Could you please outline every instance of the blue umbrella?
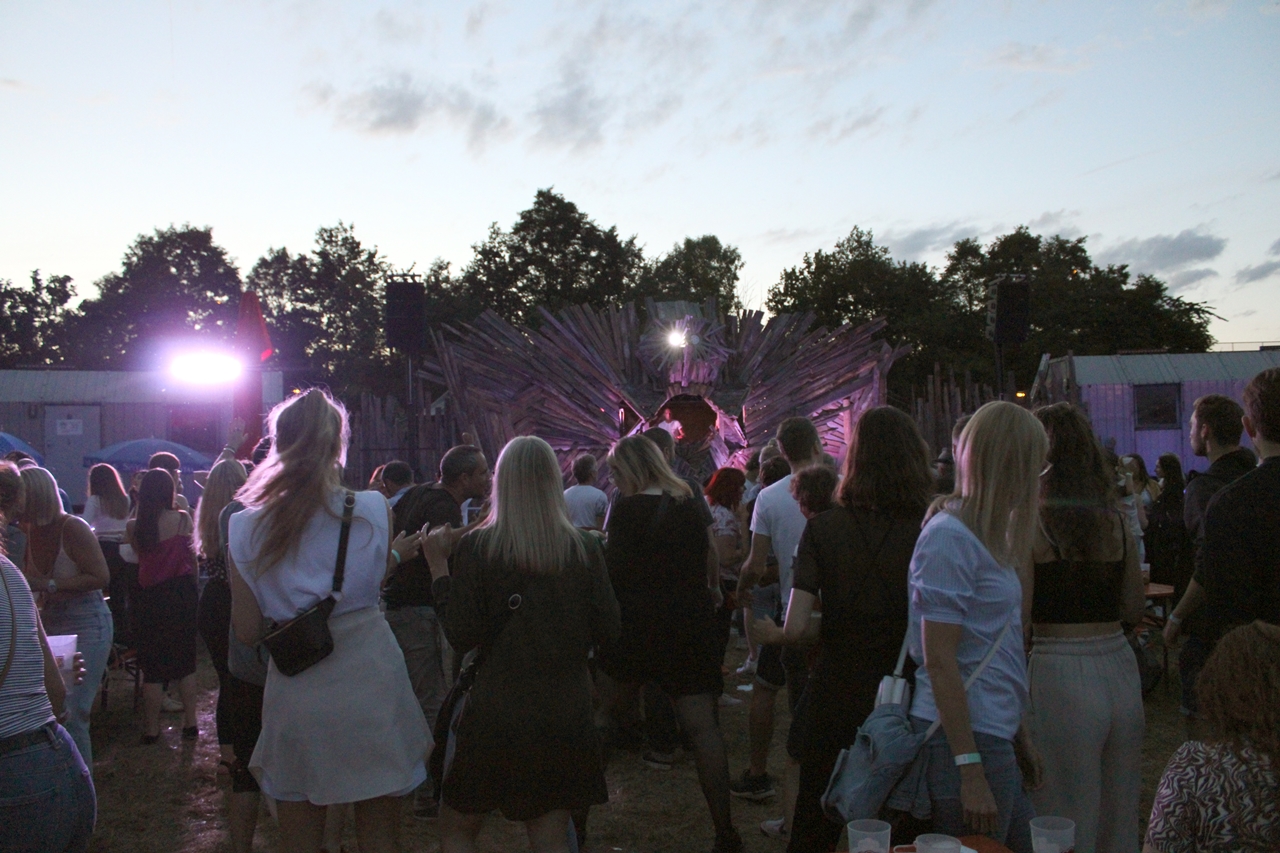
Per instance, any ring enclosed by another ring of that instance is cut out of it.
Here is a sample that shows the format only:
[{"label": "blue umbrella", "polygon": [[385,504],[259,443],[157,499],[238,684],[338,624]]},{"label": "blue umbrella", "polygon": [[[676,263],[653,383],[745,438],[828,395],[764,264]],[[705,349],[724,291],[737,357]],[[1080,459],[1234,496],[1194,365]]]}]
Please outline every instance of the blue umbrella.
[{"label": "blue umbrella", "polygon": [[11,434],[4,432],[0,432],[0,456],[16,450],[27,454],[34,458],[39,465],[44,465],[43,456],[30,445],[21,439]]},{"label": "blue umbrella", "polygon": [[85,467],[104,462],[127,470],[135,470],[145,467],[151,456],[160,452],[168,452],[177,456],[183,469],[189,471],[208,469],[212,462],[211,458],[184,445],[169,441],[151,438],[126,441],[117,443],[102,449],[95,454],[84,457],[83,463]]}]

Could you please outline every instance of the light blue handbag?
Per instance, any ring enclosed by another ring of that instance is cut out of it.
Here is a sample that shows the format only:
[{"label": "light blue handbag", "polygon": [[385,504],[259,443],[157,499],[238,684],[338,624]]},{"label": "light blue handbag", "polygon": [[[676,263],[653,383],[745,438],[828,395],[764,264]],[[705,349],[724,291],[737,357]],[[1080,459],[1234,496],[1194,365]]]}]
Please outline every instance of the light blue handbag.
[{"label": "light blue handbag", "polygon": [[[876,819],[886,804],[895,809],[911,813],[920,820],[930,817],[929,797],[925,784],[926,758],[921,748],[938,729],[941,721],[936,721],[923,733],[915,732],[909,714],[911,695],[903,674],[910,634],[908,628],[894,674],[882,680],[875,708],[859,727],[854,743],[840,752],[821,802],[826,816],[842,824],[859,819]],[[966,691],[991,661],[1013,624],[1010,620],[984,658],[963,684]]]}]

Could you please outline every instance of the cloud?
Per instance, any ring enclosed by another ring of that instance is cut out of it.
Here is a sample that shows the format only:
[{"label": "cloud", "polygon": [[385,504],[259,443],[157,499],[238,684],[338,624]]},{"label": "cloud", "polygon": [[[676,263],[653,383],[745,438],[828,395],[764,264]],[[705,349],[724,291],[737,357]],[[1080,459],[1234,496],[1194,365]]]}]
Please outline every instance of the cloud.
[{"label": "cloud", "polygon": [[1136,271],[1154,273],[1171,271],[1194,262],[1212,260],[1222,253],[1227,243],[1226,239],[1203,231],[1199,228],[1184,230],[1176,235],[1159,235],[1144,239],[1130,239],[1098,254],[1098,262],[1110,264],[1127,264]]},{"label": "cloud", "polygon": [[1169,276],[1169,283],[1172,290],[1177,291],[1189,288],[1194,284],[1204,279],[1219,275],[1216,270],[1209,268],[1197,268],[1173,273]]},{"label": "cloud", "polygon": [[580,70],[565,66],[558,81],[551,86],[544,88],[538,96],[532,115],[537,127],[534,137],[536,142],[555,147],[565,146],[577,152],[599,145],[603,139],[603,127],[611,110],[608,100],[597,94],[590,80]]},{"label": "cloud", "polygon": [[21,81],[13,78],[0,78],[0,89],[4,89],[16,91],[21,91],[30,88]]},{"label": "cloud", "polygon": [[502,116],[492,102],[479,98],[464,87],[454,85],[446,87],[417,83],[407,73],[400,73],[351,94],[339,96],[331,86],[323,85],[312,86],[309,90],[317,102],[333,109],[340,124],[373,134],[408,134],[437,120],[442,120],[466,130],[469,144],[474,149],[482,148],[487,141],[505,134],[511,122]]},{"label": "cloud", "polygon": [[396,11],[383,7],[376,12],[373,18],[374,29],[381,40],[388,43],[415,43],[421,39],[425,31],[425,24],[421,16],[415,13],[404,11]]},{"label": "cloud", "polygon": [[1280,271],[1280,260],[1265,262],[1261,264],[1244,267],[1236,273],[1235,279],[1238,284],[1247,284],[1268,278]]},{"label": "cloud", "polygon": [[794,244],[800,242],[812,242],[822,237],[825,232],[818,229],[806,228],[775,228],[764,232],[761,236],[762,241],[769,244],[780,245]]},{"label": "cloud", "polygon": [[812,123],[807,130],[810,138],[825,139],[831,142],[840,142],[864,130],[869,130],[879,124],[888,107],[880,106],[875,108],[858,111],[849,110],[842,116],[831,116]]},{"label": "cloud", "polygon": [[481,31],[491,10],[490,4],[486,2],[480,2],[468,10],[465,27],[465,31],[468,37],[476,37]]},{"label": "cloud", "polygon": [[1056,211],[1047,211],[1027,222],[1028,229],[1038,233],[1051,233],[1057,236],[1070,237],[1079,236],[1080,230],[1067,221],[1074,218],[1081,213],[1077,210],[1060,209]]},{"label": "cloud", "polygon": [[1277,239],[1270,247],[1268,250],[1268,254],[1273,256],[1280,255],[1280,239]]},{"label": "cloud", "polygon": [[1039,110],[1058,102],[1063,98],[1064,93],[1063,89],[1053,89],[1041,95],[1029,104],[1016,111],[1009,119],[1010,123],[1016,123],[1020,122]]},{"label": "cloud", "polygon": [[1071,59],[1065,50],[1049,45],[1035,45],[1016,42],[1010,42],[994,51],[987,57],[984,64],[990,67],[1003,68],[1019,72],[1050,73],[1069,73],[1077,71],[1084,67],[1085,63],[1078,59]]},{"label": "cloud", "polygon": [[956,242],[962,239],[979,236],[982,230],[973,224],[955,221],[948,223],[930,225],[906,231],[886,231],[881,236],[882,241],[890,250],[894,256],[915,260],[930,252],[949,248]]}]

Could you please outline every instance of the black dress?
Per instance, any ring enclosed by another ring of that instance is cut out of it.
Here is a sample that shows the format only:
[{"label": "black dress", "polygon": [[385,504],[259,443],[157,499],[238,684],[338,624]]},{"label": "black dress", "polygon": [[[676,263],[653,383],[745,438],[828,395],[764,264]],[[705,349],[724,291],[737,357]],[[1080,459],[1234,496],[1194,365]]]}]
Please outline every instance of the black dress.
[{"label": "black dress", "polygon": [[908,571],[923,517],[899,518],[860,509],[839,507],[810,519],[802,537],[794,564],[794,588],[821,597],[822,608],[820,653],[807,685],[800,726],[803,735],[800,750],[801,773],[789,846],[790,851],[834,850],[842,827],[826,819],[819,804],[840,750],[852,744],[859,726],[873,708],[881,677],[892,673],[908,625]]},{"label": "black dress", "polygon": [[609,516],[606,555],[609,573],[620,608],[622,629],[618,640],[602,648],[600,666],[617,681],[642,684],[653,682],[672,697],[709,693],[717,696],[724,687],[720,667],[722,652],[718,639],[713,598],[707,584],[708,528],[707,513],[701,497],[678,499],[665,495],[638,494],[616,500]]},{"label": "black dress", "polygon": [[458,812],[478,815],[498,809],[509,820],[530,820],[554,810],[573,810],[608,802],[600,742],[593,721],[592,688],[587,662],[588,649],[618,634],[618,608],[607,575],[602,549],[596,537],[582,533],[586,561],[574,560],[555,574],[530,574],[505,563],[487,560],[480,549],[482,530],[463,537],[450,561],[450,576],[435,581],[432,592],[441,624],[457,655],[464,655],[487,638],[499,612],[507,608],[512,592],[520,592],[522,600],[483,661],[457,724],[454,755],[442,784],[442,801]]}]

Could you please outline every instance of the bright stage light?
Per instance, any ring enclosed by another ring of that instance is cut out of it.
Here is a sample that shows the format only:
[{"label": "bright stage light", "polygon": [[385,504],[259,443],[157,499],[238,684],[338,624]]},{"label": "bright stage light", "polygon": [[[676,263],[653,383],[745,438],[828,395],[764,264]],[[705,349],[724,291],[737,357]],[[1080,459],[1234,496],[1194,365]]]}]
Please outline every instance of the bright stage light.
[{"label": "bright stage light", "polygon": [[674,348],[684,348],[687,344],[685,332],[677,329],[670,332],[667,339],[670,346]]},{"label": "bright stage light", "polygon": [[232,356],[225,353],[210,351],[197,351],[176,356],[171,362],[169,369],[170,375],[177,380],[186,383],[204,385],[226,384],[238,380],[243,370],[242,364]]}]

